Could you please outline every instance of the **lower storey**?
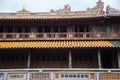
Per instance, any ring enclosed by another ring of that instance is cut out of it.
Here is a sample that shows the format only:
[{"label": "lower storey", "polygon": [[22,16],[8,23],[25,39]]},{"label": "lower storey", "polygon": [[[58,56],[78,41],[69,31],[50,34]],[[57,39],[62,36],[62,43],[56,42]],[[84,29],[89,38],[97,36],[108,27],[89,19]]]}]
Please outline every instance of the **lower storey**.
[{"label": "lower storey", "polygon": [[120,68],[119,70],[120,64],[120,54],[118,49],[114,48],[100,48],[102,49],[94,48],[75,48],[77,49],[74,48],[70,49],[1,49],[0,52],[0,80],[120,80]]},{"label": "lower storey", "polygon": [[28,68],[119,68],[120,61],[119,60],[118,53],[119,55],[118,49],[110,48],[104,49],[100,49],[94,48],[92,49],[87,48],[83,49],[1,49],[0,52],[0,68],[3,69],[7,69]]}]

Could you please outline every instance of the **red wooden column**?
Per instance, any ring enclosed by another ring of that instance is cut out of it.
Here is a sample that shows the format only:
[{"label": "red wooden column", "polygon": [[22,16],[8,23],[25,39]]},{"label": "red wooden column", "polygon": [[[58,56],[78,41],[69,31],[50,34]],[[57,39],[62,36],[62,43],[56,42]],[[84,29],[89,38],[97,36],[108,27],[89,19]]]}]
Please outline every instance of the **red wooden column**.
[{"label": "red wooden column", "polygon": [[102,68],[101,63],[101,52],[99,48],[98,50],[98,68]]},{"label": "red wooden column", "polygon": [[69,68],[72,68],[72,56],[71,49],[69,49]]},{"label": "red wooden column", "polygon": [[120,50],[117,50],[118,56],[118,68],[120,68]]},{"label": "red wooden column", "polygon": [[31,61],[30,63],[31,58],[31,54],[30,50],[26,51],[28,52],[28,56],[27,63],[27,68],[30,68],[30,65]]}]

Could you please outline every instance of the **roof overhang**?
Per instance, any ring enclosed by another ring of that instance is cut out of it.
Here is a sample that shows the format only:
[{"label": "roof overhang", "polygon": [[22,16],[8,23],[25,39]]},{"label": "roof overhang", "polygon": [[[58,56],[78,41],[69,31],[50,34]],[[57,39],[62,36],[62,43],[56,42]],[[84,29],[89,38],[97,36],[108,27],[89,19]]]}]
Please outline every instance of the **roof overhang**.
[{"label": "roof overhang", "polygon": [[15,42],[17,41],[11,42],[0,42],[0,49],[6,49],[21,48],[116,48],[120,47],[120,44],[118,44],[120,41],[72,41],[66,40],[68,41],[25,41],[19,42],[21,41]]}]

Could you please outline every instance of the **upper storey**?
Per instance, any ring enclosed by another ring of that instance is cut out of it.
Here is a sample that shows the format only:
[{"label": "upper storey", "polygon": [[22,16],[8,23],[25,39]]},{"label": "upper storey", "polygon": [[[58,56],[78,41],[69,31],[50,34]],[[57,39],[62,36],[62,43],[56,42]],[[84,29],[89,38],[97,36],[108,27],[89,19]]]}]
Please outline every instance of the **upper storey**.
[{"label": "upper storey", "polygon": [[113,40],[115,39],[120,40],[120,10],[118,10],[114,9],[109,6],[107,6],[105,12],[104,9],[104,3],[100,0],[99,0],[96,5],[92,8],[88,8],[87,10],[83,11],[71,11],[71,7],[69,5],[65,5],[64,8],[57,10],[51,10],[50,12],[46,12],[32,13],[31,12],[26,10],[24,6],[23,9],[15,13],[0,13],[0,40],[100,40],[104,40],[108,39]]},{"label": "upper storey", "polygon": [[107,15],[112,16],[120,16],[120,11],[112,8],[108,5],[109,6],[107,6],[105,11],[103,10],[104,8],[104,2],[103,2],[100,0],[99,0],[93,8],[89,8],[84,11],[71,11],[71,6],[69,5],[65,5],[64,8],[57,10],[53,10],[53,9],[49,12],[45,12],[31,13],[31,12],[26,10],[24,6],[23,9],[20,11],[15,12],[17,13],[0,13],[0,20],[3,19],[65,19],[69,18],[67,19],[73,18],[71,19],[76,18],[89,18],[94,17],[109,16]]}]

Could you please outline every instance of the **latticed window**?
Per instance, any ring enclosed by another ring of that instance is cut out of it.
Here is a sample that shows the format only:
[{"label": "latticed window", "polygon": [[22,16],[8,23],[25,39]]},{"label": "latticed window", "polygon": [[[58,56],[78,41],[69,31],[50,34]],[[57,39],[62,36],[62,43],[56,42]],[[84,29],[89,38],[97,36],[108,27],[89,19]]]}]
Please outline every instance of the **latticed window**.
[{"label": "latticed window", "polygon": [[0,33],[3,32],[3,28],[4,30],[3,26],[0,26]]},{"label": "latticed window", "polygon": [[13,32],[13,27],[11,25],[10,27],[6,27],[6,32],[11,33]]},{"label": "latticed window", "polygon": [[43,31],[43,27],[42,26],[38,26],[36,31],[39,33],[42,33]]},{"label": "latticed window", "polygon": [[22,31],[22,27],[20,26],[19,27],[18,26],[16,30],[18,30],[15,32],[21,33]]}]

